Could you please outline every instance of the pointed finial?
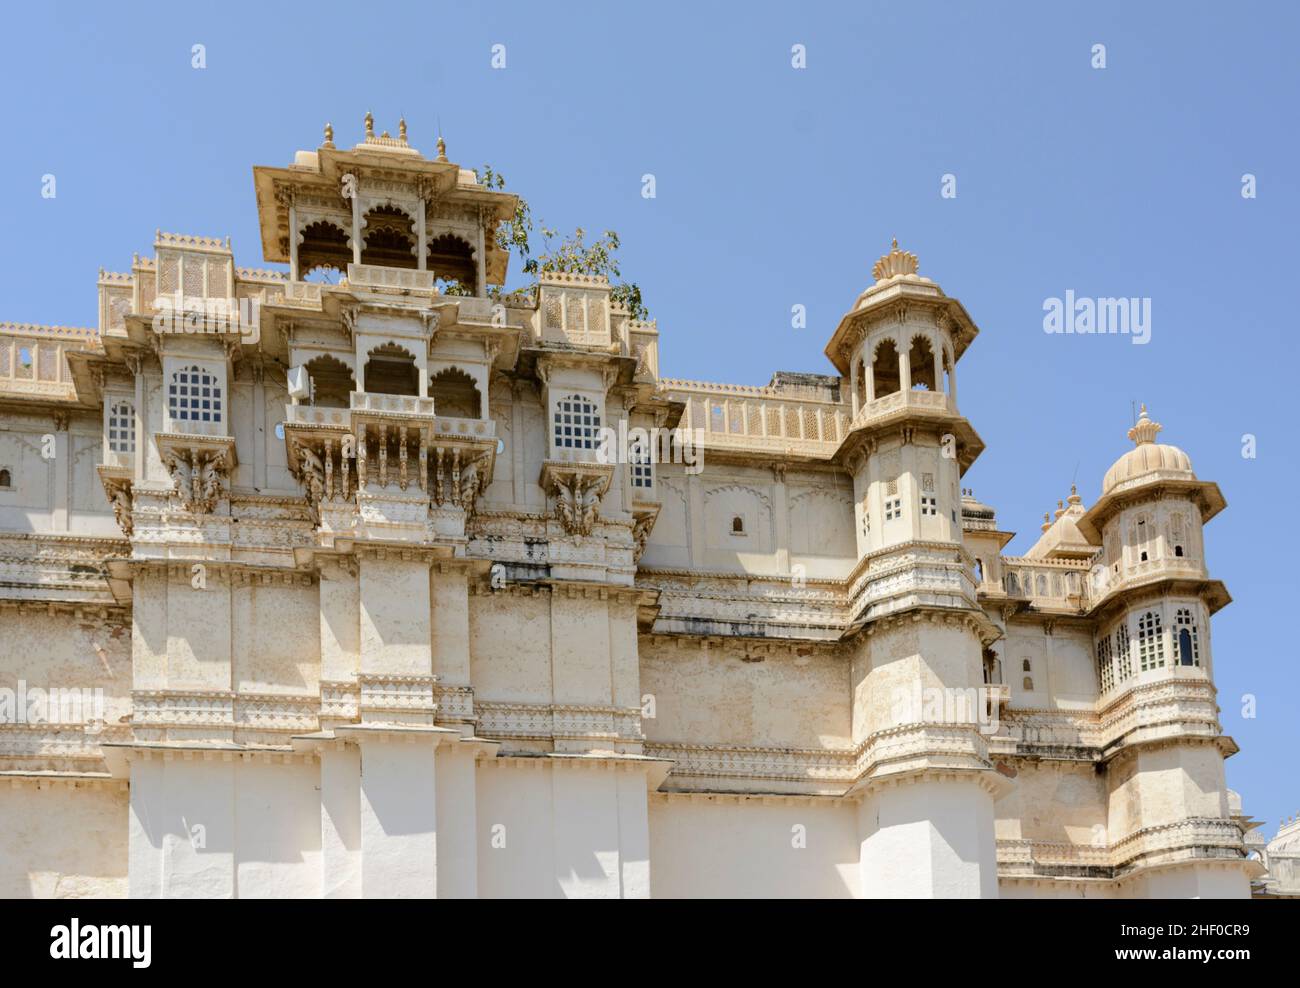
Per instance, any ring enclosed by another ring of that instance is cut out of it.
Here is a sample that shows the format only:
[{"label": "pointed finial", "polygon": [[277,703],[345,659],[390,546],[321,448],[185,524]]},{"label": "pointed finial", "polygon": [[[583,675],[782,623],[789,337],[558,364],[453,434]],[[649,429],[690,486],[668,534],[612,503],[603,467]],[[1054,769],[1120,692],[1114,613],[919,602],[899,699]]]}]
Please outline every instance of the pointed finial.
[{"label": "pointed finial", "polygon": [[1142,404],[1138,422],[1128,431],[1127,435],[1137,446],[1154,443],[1157,435],[1162,429],[1161,424],[1152,421],[1149,417],[1146,406]]},{"label": "pointed finial", "polygon": [[1073,484],[1071,486],[1071,492],[1067,502],[1072,506],[1082,504],[1082,498],[1077,494],[1077,485]]},{"label": "pointed finial", "polygon": [[1044,513],[1041,529],[1044,532],[1048,531],[1051,527],[1052,523],[1050,517],[1050,513]]},{"label": "pointed finial", "polygon": [[364,119],[365,129],[365,137],[371,140],[374,136],[374,119],[371,112],[367,111]]},{"label": "pointed finial", "polygon": [[1058,503],[1054,518],[1059,519],[1065,512],[1064,501],[1059,499],[1058,498]]},{"label": "pointed finial", "polygon": [[446,142],[440,134],[437,140],[438,155],[436,160],[442,162],[447,162],[448,160],[446,153]]},{"label": "pointed finial", "polygon": [[873,277],[878,283],[900,275],[916,275],[919,265],[916,254],[899,250],[897,239],[893,238],[891,251],[876,261],[873,267]]},{"label": "pointed finial", "polygon": [[334,148],[334,133],[332,123],[326,122],[324,129],[324,142],[322,146],[328,148]]},{"label": "pointed finial", "polygon": [[407,125],[403,116],[399,120],[399,139],[404,145],[407,141]]}]

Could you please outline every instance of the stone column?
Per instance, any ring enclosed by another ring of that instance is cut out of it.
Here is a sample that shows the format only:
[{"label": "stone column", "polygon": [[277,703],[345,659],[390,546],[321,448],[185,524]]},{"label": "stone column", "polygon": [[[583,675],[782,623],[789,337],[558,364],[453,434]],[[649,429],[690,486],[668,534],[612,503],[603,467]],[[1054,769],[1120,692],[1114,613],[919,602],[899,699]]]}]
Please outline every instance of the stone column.
[{"label": "stone column", "polygon": [[361,264],[362,232],[359,187],[354,184],[352,198],[352,239],[353,263]]},{"label": "stone column", "polygon": [[481,298],[487,297],[486,272],[486,241],[484,227],[486,220],[480,211],[480,220],[478,225],[476,250],[475,254],[476,262],[476,295]]},{"label": "stone column", "polygon": [[426,201],[422,196],[418,202],[417,225],[417,269],[423,271],[427,269],[427,245],[426,222]]},{"label": "stone column", "polygon": [[288,208],[290,271],[290,280],[294,282],[299,280],[298,243],[299,238],[296,211],[296,205],[294,199],[290,198]]}]

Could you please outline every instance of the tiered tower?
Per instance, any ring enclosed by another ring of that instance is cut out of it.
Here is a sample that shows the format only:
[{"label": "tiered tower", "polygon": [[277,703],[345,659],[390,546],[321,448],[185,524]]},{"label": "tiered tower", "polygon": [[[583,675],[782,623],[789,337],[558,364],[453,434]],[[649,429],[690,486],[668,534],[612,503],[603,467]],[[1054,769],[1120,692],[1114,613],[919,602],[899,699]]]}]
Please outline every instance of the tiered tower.
[{"label": "tiered tower", "polygon": [[1232,820],[1222,760],[1238,750],[1219,725],[1209,618],[1231,600],[1222,582],[1209,577],[1201,527],[1226,506],[1217,484],[1196,478],[1189,457],[1180,448],[1155,441],[1163,426],[1150,419],[1145,406],[1128,436],[1136,444],[1106,471],[1101,498],[1077,520],[1078,531],[1101,549],[1091,572],[1100,719],[1116,724],[1104,753],[1108,785],[1107,836],[1131,882],[1143,883],[1134,893],[1155,897],[1247,896],[1254,864],[1241,857],[1242,832]]},{"label": "tiered tower", "polygon": [[972,559],[962,544],[960,477],[984,446],[957,408],[955,364],[978,331],[961,305],[919,274],[916,255],[900,250],[895,240],[892,250],[874,265],[874,282],[842,319],[826,350],[851,387],[853,417],[838,456],[853,475],[859,561],[847,580],[852,627],[853,741],[862,746],[859,815],[861,884],[873,896],[997,896],[993,799],[1002,786],[990,763],[980,724],[984,693],[983,650],[998,635],[977,602]]}]

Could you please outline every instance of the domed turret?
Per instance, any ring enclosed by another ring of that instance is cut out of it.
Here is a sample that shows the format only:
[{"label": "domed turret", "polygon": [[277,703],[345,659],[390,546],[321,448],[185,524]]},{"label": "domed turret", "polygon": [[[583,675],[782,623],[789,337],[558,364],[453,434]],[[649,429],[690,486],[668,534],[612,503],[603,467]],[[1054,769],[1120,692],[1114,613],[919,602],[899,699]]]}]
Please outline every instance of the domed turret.
[{"label": "domed turret", "polygon": [[1142,405],[1139,421],[1127,433],[1129,439],[1135,442],[1135,448],[1122,455],[1105,474],[1102,485],[1103,495],[1151,481],[1166,479],[1195,480],[1190,459],[1179,447],[1155,442],[1156,437],[1163,427],[1149,418],[1146,405]]}]

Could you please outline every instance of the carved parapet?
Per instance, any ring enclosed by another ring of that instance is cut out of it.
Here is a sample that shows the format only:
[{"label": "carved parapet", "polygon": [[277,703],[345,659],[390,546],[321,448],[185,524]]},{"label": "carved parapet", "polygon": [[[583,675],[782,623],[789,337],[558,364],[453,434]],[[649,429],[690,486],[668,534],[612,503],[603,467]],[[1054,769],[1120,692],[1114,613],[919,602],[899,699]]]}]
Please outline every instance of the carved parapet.
[{"label": "carved parapet", "polygon": [[230,475],[237,463],[235,441],[231,436],[210,436],[173,433],[157,433],[155,437],[160,456],[173,481],[175,497],[186,511],[198,514],[211,513],[218,502],[227,496]]},{"label": "carved parapet", "polygon": [[869,786],[885,780],[927,775],[937,772],[974,772],[988,785],[998,786],[1006,782],[984,777],[995,775],[988,757],[987,739],[980,734],[976,724],[910,723],[885,729],[870,735],[859,754],[858,767],[864,785]]},{"label": "carved parapet", "polygon": [[598,515],[600,500],[609,487],[613,471],[613,464],[588,462],[568,462],[548,460],[543,463],[539,484],[548,495],[556,498],[555,513],[569,535],[590,535]]},{"label": "carved parapet", "polygon": [[435,696],[437,677],[432,675],[401,675],[361,673],[358,677],[359,692],[358,711],[362,722],[377,723],[408,723],[433,724],[437,708]]}]

